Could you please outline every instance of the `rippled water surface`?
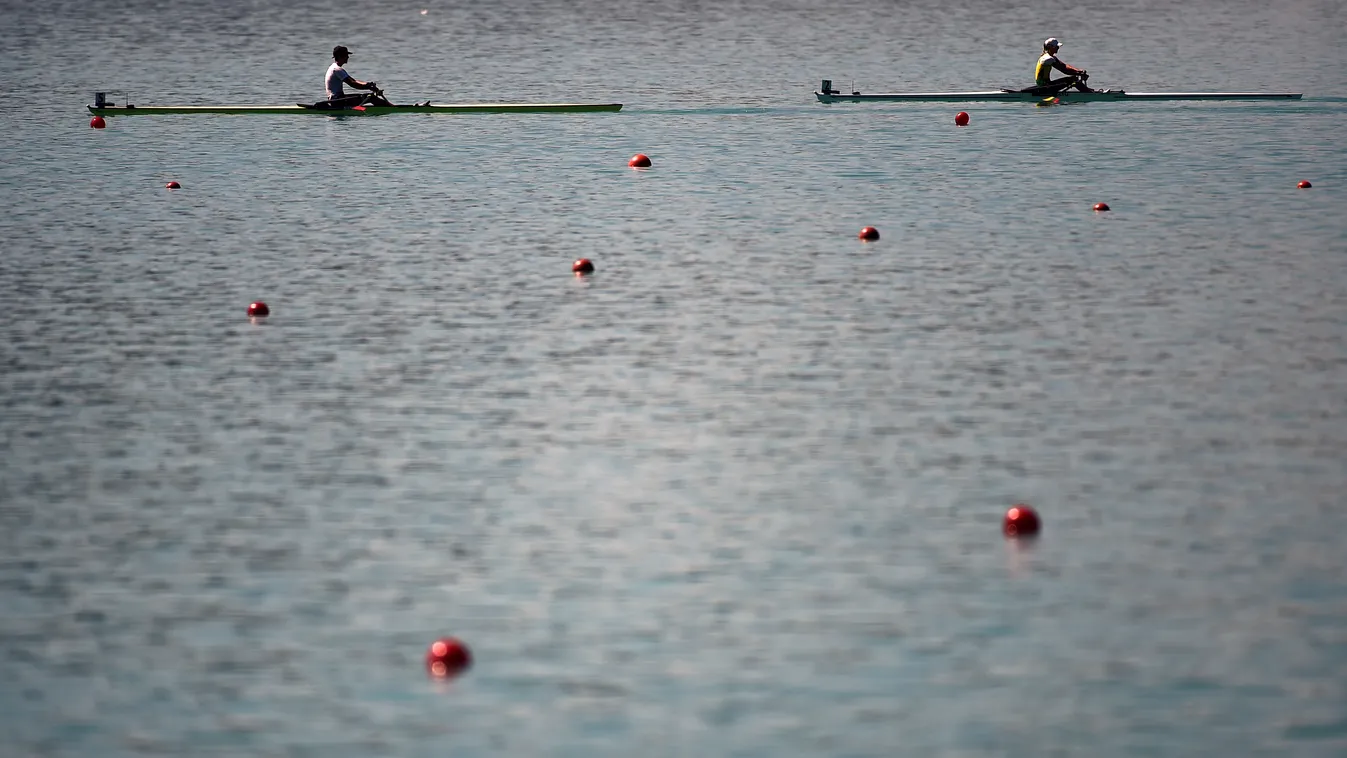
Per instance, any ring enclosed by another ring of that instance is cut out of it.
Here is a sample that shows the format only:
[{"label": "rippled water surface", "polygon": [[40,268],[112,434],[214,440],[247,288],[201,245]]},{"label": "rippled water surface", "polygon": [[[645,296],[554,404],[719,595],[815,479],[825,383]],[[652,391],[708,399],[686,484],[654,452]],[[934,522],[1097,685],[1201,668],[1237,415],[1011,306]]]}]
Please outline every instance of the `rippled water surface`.
[{"label": "rippled water surface", "polygon": [[[994,3],[504,3],[6,2],[0,199],[0,754],[29,756],[236,755],[335,756],[526,755],[1347,755],[1347,220],[1347,11],[1337,2],[1121,2],[1068,14]],[[125,91],[138,105],[317,100],[332,44],[352,47],[351,71],[402,101],[623,101],[616,115],[115,118],[93,131],[84,108],[95,89]],[[1253,103],[819,105],[810,94],[822,77],[859,90],[977,89],[1024,82],[1047,35],[1100,85],[1138,90],[1295,90],[1305,101]],[[428,681],[420,658],[430,640],[449,633],[468,641],[477,663],[454,683]],[[1046,524],[1037,543],[1005,542],[998,520],[1015,501],[1034,503]],[[250,322],[243,310],[259,298],[274,315]],[[577,257],[594,259],[594,276],[570,275]],[[625,167],[634,152],[651,155],[652,170]]]}]

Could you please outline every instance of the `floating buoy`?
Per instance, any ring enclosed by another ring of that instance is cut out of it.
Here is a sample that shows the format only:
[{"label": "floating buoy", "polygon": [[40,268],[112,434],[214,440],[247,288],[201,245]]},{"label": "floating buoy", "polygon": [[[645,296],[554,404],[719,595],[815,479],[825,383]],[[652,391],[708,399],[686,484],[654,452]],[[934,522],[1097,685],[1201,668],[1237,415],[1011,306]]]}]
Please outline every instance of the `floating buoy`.
[{"label": "floating buoy", "polygon": [[593,264],[588,258],[581,258],[573,262],[572,270],[574,273],[582,275],[592,273],[595,269]]},{"label": "floating buoy", "polygon": [[868,225],[859,231],[858,238],[865,241],[874,241],[879,239],[880,235],[877,229]]},{"label": "floating buoy", "polygon": [[1101,203],[1097,203],[1093,206],[1093,210],[1097,212],[1103,212],[1111,210],[1107,203],[1099,202]]},{"label": "floating buoy", "polygon": [[970,120],[970,115],[962,111],[955,115],[955,122],[957,126],[965,126],[969,124]]},{"label": "floating buoy", "polygon": [[629,160],[628,166],[634,168],[647,168],[651,166],[651,161],[649,157],[642,153],[638,153]]},{"label": "floating buoy", "polygon": [[102,129],[106,127],[106,120],[101,116],[95,115],[90,122],[90,127],[97,129]]},{"label": "floating buoy", "polygon": [[1025,504],[1014,504],[1006,513],[1003,520],[1003,533],[1008,537],[1021,537],[1037,535],[1040,530],[1041,523],[1038,515],[1033,508]]},{"label": "floating buoy", "polygon": [[178,189],[182,186],[176,181],[169,181],[165,186],[166,188],[171,189]]},{"label": "floating buoy", "polygon": [[472,656],[467,647],[458,639],[451,637],[435,640],[428,648],[425,659],[428,672],[435,678],[454,678],[468,669],[472,663]]},{"label": "floating buoy", "polygon": [[259,301],[251,302],[247,309],[247,315],[250,317],[264,317],[269,316],[270,311],[268,306],[265,302]]},{"label": "floating buoy", "polygon": [[1301,180],[1303,181],[1298,182],[1297,187],[1301,189],[1308,189],[1312,187],[1312,183],[1306,180]]}]

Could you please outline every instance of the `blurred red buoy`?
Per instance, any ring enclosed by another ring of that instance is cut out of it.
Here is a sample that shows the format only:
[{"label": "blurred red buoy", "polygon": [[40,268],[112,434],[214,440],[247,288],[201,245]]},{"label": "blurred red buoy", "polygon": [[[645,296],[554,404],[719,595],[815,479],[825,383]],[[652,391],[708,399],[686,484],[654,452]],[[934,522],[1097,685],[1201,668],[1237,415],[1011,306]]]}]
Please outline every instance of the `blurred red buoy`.
[{"label": "blurred red buoy", "polygon": [[573,262],[572,271],[577,274],[588,274],[593,272],[595,268],[592,262],[586,258],[581,258]]},{"label": "blurred red buoy", "polygon": [[638,168],[647,168],[651,166],[651,161],[649,157],[642,153],[638,153],[630,159],[628,163],[629,167]]},{"label": "blurred red buoy", "polygon": [[1101,203],[1096,203],[1093,207],[1093,211],[1101,212],[1110,211],[1111,209],[1107,203],[1099,202]]},{"label": "blurred red buoy", "polygon": [[268,306],[265,302],[259,301],[251,302],[247,309],[247,315],[251,317],[264,317],[269,316],[270,311]]},{"label": "blurred red buoy", "polygon": [[178,189],[182,186],[176,181],[169,181],[165,186],[166,188],[171,189]]},{"label": "blurred red buoy", "polygon": [[1003,533],[1008,537],[1032,536],[1039,533],[1041,526],[1039,516],[1032,507],[1024,504],[1016,504],[1007,511],[1003,520]]},{"label": "blurred red buoy", "polygon": [[1304,189],[1308,189],[1312,187],[1311,181],[1303,180],[1298,183],[1298,188]]},{"label": "blurred red buoy", "polygon": [[94,115],[90,122],[90,127],[97,129],[102,129],[106,127],[106,120],[101,116]]},{"label": "blurred red buoy", "polygon": [[452,678],[458,676],[470,667],[472,663],[472,656],[466,645],[454,637],[445,637],[437,640],[430,645],[427,651],[425,659],[428,672],[435,678]]},{"label": "blurred red buoy", "polygon": [[970,120],[969,114],[961,111],[955,117],[955,122],[957,126],[965,126],[969,124]]},{"label": "blurred red buoy", "polygon": [[880,237],[878,230],[874,227],[866,226],[858,234],[858,238],[865,241],[874,241],[879,239]]}]

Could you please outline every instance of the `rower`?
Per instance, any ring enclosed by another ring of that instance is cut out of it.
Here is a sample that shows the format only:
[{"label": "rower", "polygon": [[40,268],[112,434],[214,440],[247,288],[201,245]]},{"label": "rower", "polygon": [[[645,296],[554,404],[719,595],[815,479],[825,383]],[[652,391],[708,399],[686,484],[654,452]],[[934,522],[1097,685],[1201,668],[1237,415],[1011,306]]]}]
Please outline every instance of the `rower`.
[{"label": "rower", "polygon": [[[351,55],[345,46],[339,45],[333,48],[333,62],[329,67],[325,75],[325,83],[327,94],[327,103],[334,107],[352,107],[366,104],[384,106],[392,106],[383,97],[375,82],[358,80],[348,74],[343,67]],[[357,89],[370,90],[371,95],[344,94],[343,82]]]},{"label": "rower", "polygon": [[[1073,86],[1080,92],[1095,92],[1086,83],[1089,74],[1084,70],[1066,64],[1057,57],[1057,52],[1060,47],[1060,41],[1054,37],[1044,41],[1043,46],[1044,52],[1037,62],[1035,70],[1035,89],[1042,89],[1044,95],[1064,91]],[[1052,79],[1052,73],[1054,69],[1068,75],[1066,78]]]}]

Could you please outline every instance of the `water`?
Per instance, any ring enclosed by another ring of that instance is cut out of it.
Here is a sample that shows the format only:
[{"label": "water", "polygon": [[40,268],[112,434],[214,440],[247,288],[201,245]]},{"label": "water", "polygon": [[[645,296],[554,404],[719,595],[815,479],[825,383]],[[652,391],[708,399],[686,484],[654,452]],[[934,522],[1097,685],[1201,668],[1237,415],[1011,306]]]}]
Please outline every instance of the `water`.
[{"label": "water", "polygon": [[[1347,743],[1347,592],[1343,585],[1347,430],[1347,272],[1344,12],[1341,3],[1111,3],[1045,27],[1030,6],[851,3],[478,4],[133,3],[0,4],[6,22],[0,232],[0,397],[0,752],[16,755],[1096,755],[1344,755]],[[183,116],[86,122],[92,90],[127,90],[138,104],[316,100],[332,44],[351,46],[353,75],[378,80],[395,100],[621,100],[621,114],[347,119]],[[818,105],[809,94],[821,78],[868,91],[989,87],[1021,81],[1048,35],[1102,87],[1306,91],[1305,102],[1111,105]],[[426,680],[421,652],[444,633],[468,641],[477,665],[451,685]],[[1035,503],[1047,523],[1037,544],[1005,543],[998,518],[1018,500]],[[243,308],[266,299],[274,316],[251,324]],[[576,257],[593,258],[596,275],[572,278]],[[653,157],[649,172],[625,168],[636,151]],[[882,230],[879,243],[854,239],[865,224]]]}]

